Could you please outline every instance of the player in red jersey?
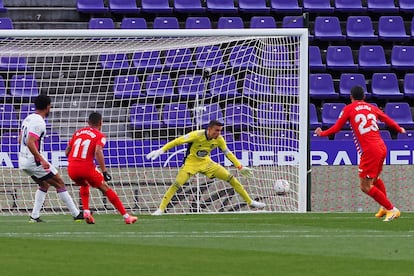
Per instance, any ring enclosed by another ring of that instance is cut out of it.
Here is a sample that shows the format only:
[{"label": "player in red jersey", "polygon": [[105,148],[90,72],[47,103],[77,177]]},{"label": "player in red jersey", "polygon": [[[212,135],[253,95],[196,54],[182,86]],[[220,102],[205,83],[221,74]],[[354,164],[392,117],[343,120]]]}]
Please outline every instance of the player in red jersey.
[{"label": "player in red jersey", "polygon": [[[65,153],[68,158],[68,175],[76,184],[80,186],[80,196],[84,210],[83,214],[86,222],[94,225],[95,221],[90,211],[89,206],[90,186],[97,188],[104,194],[124,218],[126,224],[134,224],[138,218],[128,214],[125,209],[116,192],[112,190],[106,182],[112,179],[106,168],[104,158],[103,151],[106,141],[105,136],[101,133],[102,121],[102,114],[95,112],[90,114],[88,122],[89,126],[78,130],[74,133],[66,148]],[[94,160],[95,158],[102,172],[102,174],[95,166]]]},{"label": "player in red jersey", "polygon": [[351,89],[351,104],[347,105],[342,111],[336,123],[330,128],[324,131],[320,128],[315,129],[315,133],[319,136],[328,136],[336,133],[341,130],[348,120],[353,131],[355,144],[360,156],[359,173],[361,190],[371,197],[381,205],[380,209],[375,216],[379,218],[386,216],[384,221],[390,221],[399,217],[400,212],[390,201],[387,197],[385,185],[379,177],[382,170],[387,151],[386,146],[380,134],[377,123],[378,119],[391,128],[401,133],[405,133],[405,129],[401,127],[393,120],[377,107],[365,102],[365,94],[362,86],[356,86]]}]

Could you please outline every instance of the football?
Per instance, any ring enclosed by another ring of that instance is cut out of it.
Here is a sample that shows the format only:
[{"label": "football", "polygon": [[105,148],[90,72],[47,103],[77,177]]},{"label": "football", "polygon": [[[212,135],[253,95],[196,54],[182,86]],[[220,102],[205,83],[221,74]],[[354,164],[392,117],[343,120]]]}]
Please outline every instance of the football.
[{"label": "football", "polygon": [[277,195],[284,195],[289,192],[290,188],[290,186],[289,182],[285,179],[277,179],[275,183],[274,184],[274,188]]}]

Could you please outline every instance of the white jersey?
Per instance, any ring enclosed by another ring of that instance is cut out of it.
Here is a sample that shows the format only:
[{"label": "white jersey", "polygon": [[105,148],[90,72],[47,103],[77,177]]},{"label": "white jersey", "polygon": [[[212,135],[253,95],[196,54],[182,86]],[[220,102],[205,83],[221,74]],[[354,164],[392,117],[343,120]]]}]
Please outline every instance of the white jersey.
[{"label": "white jersey", "polygon": [[26,162],[30,160],[34,163],[34,157],[27,146],[28,136],[34,136],[38,138],[37,148],[39,152],[43,153],[43,139],[46,133],[46,125],[45,121],[41,115],[37,114],[31,114],[24,119],[22,123],[21,130],[21,137],[20,150],[19,159],[21,158],[25,159]]}]

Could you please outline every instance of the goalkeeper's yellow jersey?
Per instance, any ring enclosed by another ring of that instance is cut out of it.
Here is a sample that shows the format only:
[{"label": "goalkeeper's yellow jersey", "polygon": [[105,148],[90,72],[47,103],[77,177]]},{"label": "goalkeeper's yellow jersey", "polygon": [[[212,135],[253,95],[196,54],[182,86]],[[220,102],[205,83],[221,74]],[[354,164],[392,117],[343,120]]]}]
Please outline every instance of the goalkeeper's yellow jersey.
[{"label": "goalkeeper's yellow jersey", "polygon": [[240,167],[241,165],[240,161],[237,158],[227,147],[227,145],[224,139],[221,135],[216,138],[218,139],[207,139],[207,130],[197,130],[177,138],[169,142],[162,147],[162,150],[165,152],[175,147],[183,144],[188,143],[187,154],[187,158],[193,160],[197,159],[201,161],[210,160],[210,155],[211,151],[217,147],[222,151],[229,160],[233,163],[235,167]]}]

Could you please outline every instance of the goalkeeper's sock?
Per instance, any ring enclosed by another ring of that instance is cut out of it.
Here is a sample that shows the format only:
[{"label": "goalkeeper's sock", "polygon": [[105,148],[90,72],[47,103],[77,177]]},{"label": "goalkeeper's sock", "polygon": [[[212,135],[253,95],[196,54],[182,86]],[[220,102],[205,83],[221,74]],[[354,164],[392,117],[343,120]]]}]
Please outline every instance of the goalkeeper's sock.
[{"label": "goalkeeper's sock", "polygon": [[249,206],[252,202],[252,200],[247,192],[239,181],[234,177],[232,177],[229,182],[230,184],[234,189],[246,202]]},{"label": "goalkeeper's sock", "polygon": [[35,196],[35,201],[33,209],[30,217],[36,219],[40,217],[40,211],[44,203],[46,197],[47,191],[40,188],[36,191]]},{"label": "goalkeeper's sock", "polygon": [[114,191],[111,189],[109,189],[106,193],[107,198],[108,198],[113,205],[119,212],[123,217],[126,213],[127,213],[123,205],[115,191]]},{"label": "goalkeeper's sock", "polygon": [[392,210],[394,206],[393,205],[384,194],[383,192],[376,187],[375,186],[371,186],[373,187],[366,193],[370,196],[382,206],[386,209],[388,210]]},{"label": "goalkeeper's sock", "polygon": [[373,182],[373,185],[378,188],[381,192],[383,192],[384,195],[387,196],[386,189],[386,188],[383,181],[381,180],[383,179],[378,178],[377,180]]},{"label": "goalkeeper's sock", "polygon": [[78,209],[74,203],[72,198],[68,192],[67,193],[66,189],[61,189],[57,190],[58,195],[60,198],[66,205],[71,213],[73,217],[77,217],[80,213],[79,209]]},{"label": "goalkeeper's sock", "polygon": [[90,186],[80,186],[80,194],[82,205],[84,210],[89,210],[89,204],[90,190]]},{"label": "goalkeeper's sock", "polygon": [[164,195],[159,207],[160,210],[164,211],[166,208],[171,199],[176,192],[177,192],[179,185],[173,184],[168,188],[168,189]]}]

